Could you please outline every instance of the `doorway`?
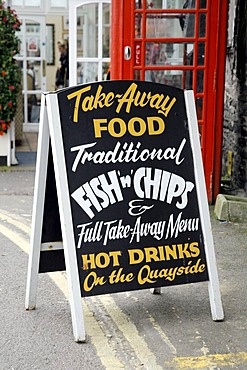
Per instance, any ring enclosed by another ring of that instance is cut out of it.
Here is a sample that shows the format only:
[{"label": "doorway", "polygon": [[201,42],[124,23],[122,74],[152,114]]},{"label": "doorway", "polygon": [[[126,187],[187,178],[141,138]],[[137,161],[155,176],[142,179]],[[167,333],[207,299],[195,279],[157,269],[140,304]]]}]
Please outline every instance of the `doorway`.
[{"label": "doorway", "polygon": [[70,86],[85,83],[104,80],[106,79],[110,64],[110,11],[111,7],[110,0],[70,0],[69,20],[70,26],[69,41],[70,79]]}]

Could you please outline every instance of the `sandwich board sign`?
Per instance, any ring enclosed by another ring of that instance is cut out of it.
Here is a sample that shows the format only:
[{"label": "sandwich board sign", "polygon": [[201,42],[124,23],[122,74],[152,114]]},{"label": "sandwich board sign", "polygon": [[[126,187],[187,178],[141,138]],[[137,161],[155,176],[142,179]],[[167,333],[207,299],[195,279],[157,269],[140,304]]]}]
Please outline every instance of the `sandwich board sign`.
[{"label": "sandwich board sign", "polygon": [[212,320],[222,320],[224,315],[220,296],[218,276],[207,201],[193,91],[186,91],[166,85],[140,81],[104,81],[72,87],[43,95],[42,99],[35,185],[33,217],[26,298],[26,309],[35,308],[38,273],[66,269],[67,274],[74,335],[76,341],[85,341],[85,329],[81,301],[81,297],[145,289],[160,289],[160,287],[208,281]]}]

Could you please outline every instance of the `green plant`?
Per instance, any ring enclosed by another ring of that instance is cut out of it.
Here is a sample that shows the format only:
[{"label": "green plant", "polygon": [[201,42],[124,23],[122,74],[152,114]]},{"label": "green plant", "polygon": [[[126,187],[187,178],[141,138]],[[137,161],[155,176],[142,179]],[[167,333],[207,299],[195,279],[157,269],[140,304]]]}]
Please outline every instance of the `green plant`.
[{"label": "green plant", "polygon": [[17,96],[20,88],[21,78],[21,72],[13,56],[18,52],[20,41],[15,32],[20,30],[21,23],[15,11],[9,7],[5,7],[4,1],[0,0],[0,136],[7,132],[11,122],[13,119],[16,111],[17,101]]}]

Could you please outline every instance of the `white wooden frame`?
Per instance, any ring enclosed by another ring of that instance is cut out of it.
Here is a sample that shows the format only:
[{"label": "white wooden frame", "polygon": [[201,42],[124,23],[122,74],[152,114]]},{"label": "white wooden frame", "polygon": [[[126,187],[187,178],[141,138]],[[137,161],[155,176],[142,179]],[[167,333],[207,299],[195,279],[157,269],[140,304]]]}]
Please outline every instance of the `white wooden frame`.
[{"label": "white wooden frame", "polygon": [[[37,152],[37,159],[35,183],[33,209],[32,228],[30,244],[30,251],[27,280],[26,300],[25,305],[27,310],[36,309],[36,302],[38,279],[38,272],[41,248],[43,251],[45,246],[41,244],[43,217],[45,198],[46,179],[48,163],[49,139],[51,137],[51,142],[57,191],[64,252],[70,301],[73,331],[75,342],[86,342],[86,337],[79,279],[76,255],[76,251],[73,234],[73,227],[70,206],[69,195],[64,155],[60,155],[63,153],[63,145],[58,106],[56,93],[42,96],[40,129]],[[60,247],[54,246],[54,250]]]},{"label": "white wooden frame", "polygon": [[76,342],[82,342],[86,340],[81,294],[80,287],[75,245],[73,231],[73,227],[70,203],[65,161],[63,144],[61,128],[57,94],[54,93],[47,95],[48,118],[52,150],[57,191],[61,226],[64,250],[65,260],[67,275],[70,298],[72,321],[74,336]]},{"label": "white wooden frame", "polygon": [[48,162],[49,140],[49,134],[47,110],[45,99],[45,95],[42,95],[40,117],[40,126],[38,140],[37,150],[36,169],[34,189],[33,209],[32,218],[32,223],[30,241],[29,263],[28,265],[27,282],[25,306],[27,310],[32,310],[36,308],[36,303],[38,279],[38,273],[40,257],[42,231],[44,207],[47,170]]},{"label": "white wooden frame", "polygon": [[211,225],[208,204],[206,188],[203,169],[203,165],[200,146],[198,126],[197,122],[196,109],[194,99],[194,94],[192,90],[184,92],[187,116],[188,119],[190,139],[194,164],[195,176],[195,180],[197,191],[199,211],[201,220],[203,234],[204,238],[205,250],[209,280],[208,286],[212,317],[213,321],[220,321],[224,319],[223,307],[222,306],[218,275],[215,254],[213,238]]},{"label": "white wooden frame", "polygon": [[[51,145],[53,158],[58,200],[59,211],[63,243],[54,243],[54,249],[61,249],[63,246],[66,266],[74,338],[76,342],[85,342],[86,338],[79,278],[73,228],[66,168],[58,102],[57,93],[50,93],[42,96],[39,139],[38,146],[33,209],[32,229],[30,244],[30,251],[27,281],[26,300],[25,305],[27,310],[35,309],[37,292],[39,262],[40,258],[40,252],[45,249],[47,243],[41,243],[47,171],[48,163],[49,139],[51,139]],[[221,299],[212,232],[203,169],[194,97],[193,91],[185,91],[184,95],[189,128],[190,139],[194,164],[195,181],[196,185],[199,211],[204,239],[207,267],[209,278],[208,286],[212,317],[213,321],[220,321],[224,319],[223,309]],[[153,293],[160,293],[160,288],[154,288]]]}]

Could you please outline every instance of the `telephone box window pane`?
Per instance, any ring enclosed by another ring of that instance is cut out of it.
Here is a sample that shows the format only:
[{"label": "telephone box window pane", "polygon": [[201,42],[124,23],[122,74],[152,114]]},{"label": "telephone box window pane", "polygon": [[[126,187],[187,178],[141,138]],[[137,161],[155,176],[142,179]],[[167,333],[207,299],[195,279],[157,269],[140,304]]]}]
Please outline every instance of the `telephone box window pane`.
[{"label": "telephone box window pane", "polygon": [[185,43],[184,58],[184,65],[190,65],[190,66],[194,65],[194,43],[187,43],[186,45]]},{"label": "telephone box window pane", "polygon": [[200,0],[200,7],[201,9],[205,9],[207,6],[207,0]]},{"label": "telephone box window pane", "polygon": [[203,129],[203,125],[199,124],[198,126],[199,134],[200,143],[201,145],[202,135]]},{"label": "telephone box window pane", "polygon": [[77,28],[78,33],[81,32],[82,41],[81,42],[81,46],[83,57],[98,57],[98,4],[94,3],[93,4],[89,4],[79,7],[78,8],[77,13],[80,18],[79,26]]},{"label": "telephone box window pane", "polygon": [[202,120],[203,118],[203,98],[196,98],[196,104],[197,118],[198,120]]},{"label": "telephone box window pane", "polygon": [[136,13],[135,16],[135,37],[138,38],[142,37],[142,15],[138,13]]},{"label": "telephone box window pane", "polygon": [[142,9],[143,6],[142,1],[143,0],[135,0],[135,9]]},{"label": "telephone box window pane", "polygon": [[187,90],[191,90],[193,85],[193,71],[191,70],[186,70],[188,71],[183,71],[183,81],[182,88]]},{"label": "telephone box window pane", "polygon": [[181,0],[152,0],[154,1],[147,0],[147,6],[145,6],[149,9],[179,9],[188,8],[190,9],[195,8],[195,0],[187,0],[189,1]]},{"label": "telephone box window pane", "polygon": [[167,61],[166,44],[162,43],[158,43],[152,42],[154,43],[146,43],[146,47],[145,56],[146,56],[145,60],[145,64],[148,65],[165,65],[168,63]]},{"label": "telephone box window pane", "polygon": [[183,82],[182,76],[183,72],[179,70],[146,70],[145,73],[145,81],[149,81],[159,83],[165,84],[176,87],[181,88],[182,88],[182,80]]},{"label": "telephone box window pane", "polygon": [[204,70],[198,70],[197,73],[197,80],[196,85],[197,85],[196,89],[198,93],[199,93],[203,92],[204,82]]},{"label": "telephone box window pane", "polygon": [[139,70],[135,70],[134,73],[134,80],[140,81],[141,79],[141,71]]},{"label": "telephone box window pane", "polygon": [[205,37],[206,35],[206,15],[205,13],[201,13],[199,16],[199,37]]},{"label": "telephone box window pane", "polygon": [[198,53],[197,64],[200,65],[204,65],[205,63],[205,43],[203,42],[199,42],[198,45]]},{"label": "telephone box window pane", "polygon": [[80,84],[92,82],[94,82],[98,80],[98,63],[94,62],[83,62],[77,64],[77,83]]},{"label": "telephone box window pane", "polygon": [[165,38],[177,38],[188,37],[183,31],[184,25],[181,21],[181,14],[168,14],[164,15],[148,14],[146,21],[146,37]]},{"label": "telephone box window pane", "polygon": [[194,37],[195,33],[195,14],[189,13],[186,14],[180,17],[180,22],[183,32],[183,37]]},{"label": "telephone box window pane", "polygon": [[146,65],[193,65],[193,55],[194,43],[159,43],[146,43]]},{"label": "telephone box window pane", "polygon": [[162,9],[162,0],[147,0],[146,3],[146,8],[149,9]]}]

